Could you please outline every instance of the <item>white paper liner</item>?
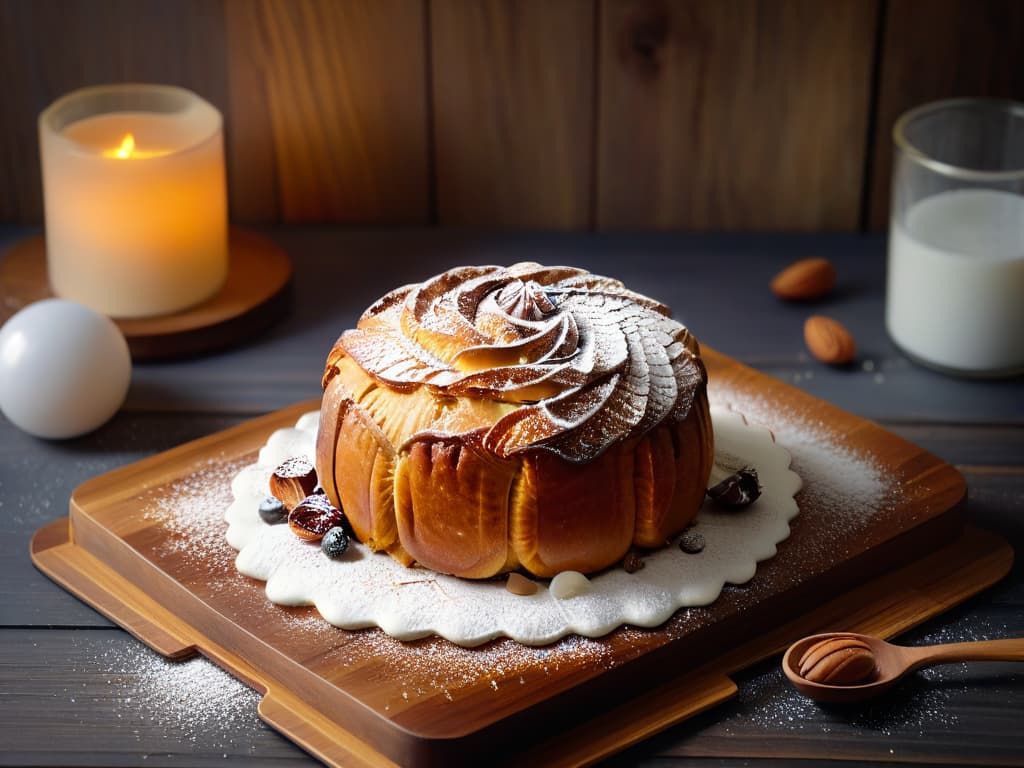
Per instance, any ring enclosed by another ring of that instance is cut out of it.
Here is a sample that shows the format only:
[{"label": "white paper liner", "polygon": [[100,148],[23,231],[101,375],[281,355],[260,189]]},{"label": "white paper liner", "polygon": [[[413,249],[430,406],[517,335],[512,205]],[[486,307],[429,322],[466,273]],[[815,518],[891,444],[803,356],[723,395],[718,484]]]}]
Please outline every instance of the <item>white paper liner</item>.
[{"label": "white paper liner", "polygon": [[561,600],[554,598],[543,581],[535,595],[519,596],[506,591],[503,579],[481,582],[450,577],[421,568],[405,568],[386,554],[375,554],[354,540],[345,556],[333,561],[321,553],[319,545],[298,539],[286,525],[266,525],[257,514],[260,500],[269,494],[268,480],[274,468],[287,457],[306,456],[313,462],[318,412],[305,413],[294,427],[274,431],[259,454],[258,463],[242,469],[232,481],[233,502],[225,513],[228,543],[239,551],[235,564],[242,574],[265,581],[268,599],[280,605],[314,605],[327,622],[349,630],[376,626],[401,641],[437,634],[461,646],[475,646],[503,635],[528,645],[545,645],[571,633],[597,638],[624,624],[650,628],[665,622],[678,608],[708,605],[716,599],[725,583],[742,584],[754,577],[757,563],[775,555],[777,544],[789,536],[789,521],[799,512],[793,496],[801,488],[801,480],[790,468],[790,456],[766,428],[750,424],[736,411],[711,409],[715,438],[715,463],[710,484],[744,466],[756,468],[764,492],[752,506],[740,511],[721,511],[706,501],[698,516],[695,530],[705,537],[705,549],[697,555],[681,552],[677,537],[666,548],[644,555],[645,567],[631,575],[617,567],[593,576],[587,593]]}]

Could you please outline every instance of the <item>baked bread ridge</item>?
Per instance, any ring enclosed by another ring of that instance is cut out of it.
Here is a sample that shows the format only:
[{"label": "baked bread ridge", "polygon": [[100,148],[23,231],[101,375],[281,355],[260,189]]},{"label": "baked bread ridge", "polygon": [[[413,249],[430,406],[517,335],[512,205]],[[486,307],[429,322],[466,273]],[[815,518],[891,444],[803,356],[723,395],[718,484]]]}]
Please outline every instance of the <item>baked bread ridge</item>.
[{"label": "baked bread ridge", "polygon": [[364,313],[356,329],[343,333],[328,356],[316,453],[319,480],[333,503],[343,508],[357,537],[376,551],[386,551],[400,561],[467,578],[485,578],[518,568],[543,578],[567,569],[590,573],[619,562],[631,546],[658,548],[693,519],[701,505],[713,456],[713,439],[706,393],[706,376],[697,341],[657,302],[626,290],[619,282],[572,268],[520,264],[509,267],[469,267],[450,270],[417,286],[405,286],[385,296]]}]

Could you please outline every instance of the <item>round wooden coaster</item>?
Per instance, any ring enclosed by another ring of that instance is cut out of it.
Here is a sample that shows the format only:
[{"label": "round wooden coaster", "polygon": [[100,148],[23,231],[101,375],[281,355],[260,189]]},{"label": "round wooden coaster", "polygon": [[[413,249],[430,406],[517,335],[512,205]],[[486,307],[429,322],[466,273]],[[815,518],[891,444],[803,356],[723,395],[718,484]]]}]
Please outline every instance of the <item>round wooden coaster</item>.
[{"label": "round wooden coaster", "polygon": [[[204,303],[175,314],[148,318],[113,319],[126,337],[134,361],[175,358],[197,355],[240,342],[267,328],[287,311],[292,268],[288,255],[268,239],[253,232],[232,228],[229,234],[229,272],[222,290]],[[24,306],[53,295],[48,281],[45,242],[42,236],[35,236],[15,244],[0,261],[0,324]]]}]

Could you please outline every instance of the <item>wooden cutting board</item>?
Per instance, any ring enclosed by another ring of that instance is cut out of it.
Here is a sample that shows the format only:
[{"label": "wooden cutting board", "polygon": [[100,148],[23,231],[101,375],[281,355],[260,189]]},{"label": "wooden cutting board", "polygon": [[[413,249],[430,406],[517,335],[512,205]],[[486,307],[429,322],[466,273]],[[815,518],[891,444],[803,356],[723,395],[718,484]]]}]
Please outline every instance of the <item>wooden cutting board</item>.
[{"label": "wooden cutting board", "polygon": [[[736,688],[727,675],[783,649],[788,642],[810,632],[845,629],[892,637],[1002,578],[1012,563],[1012,550],[1001,539],[962,525],[966,485],[954,467],[887,431],[707,349],[712,402],[731,406],[784,435],[799,432],[804,445],[819,445],[831,464],[806,453],[793,466],[806,477],[791,535],[748,585],[727,588],[711,607],[681,610],[657,630],[622,628],[597,641],[572,637],[540,649],[502,640],[468,650],[436,638],[401,644],[377,630],[345,631],[328,626],[311,608],[283,608],[267,601],[261,583],[237,574],[219,514],[206,512],[227,506],[231,476],[254,457],[273,430],[290,424],[318,403],[302,403],[100,476],[81,485],[72,496],[69,516],[39,530],[32,543],[33,560],[42,571],[164,655],[176,658],[200,652],[265,694],[259,708],[261,718],[328,764],[433,766],[471,763],[581,765],[604,757],[731,697]],[[884,477],[887,490],[874,513],[850,518],[846,507],[856,503],[817,492],[811,480],[825,472],[849,472],[835,456],[871,465]]]}]

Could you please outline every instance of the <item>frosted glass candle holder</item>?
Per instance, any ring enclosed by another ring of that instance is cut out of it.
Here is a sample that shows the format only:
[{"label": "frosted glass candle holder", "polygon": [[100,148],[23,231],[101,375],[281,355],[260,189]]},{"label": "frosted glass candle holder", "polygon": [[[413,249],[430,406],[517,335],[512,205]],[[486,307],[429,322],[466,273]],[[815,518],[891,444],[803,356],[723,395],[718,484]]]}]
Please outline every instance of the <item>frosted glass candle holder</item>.
[{"label": "frosted glass candle holder", "polygon": [[226,189],[221,113],[190,90],[165,85],[123,84],[84,88],[58,99],[39,116],[46,227],[47,264],[51,286],[56,295],[82,303],[110,316],[123,318],[165,315],[192,307],[217,293],[226,278],[228,266]]}]

